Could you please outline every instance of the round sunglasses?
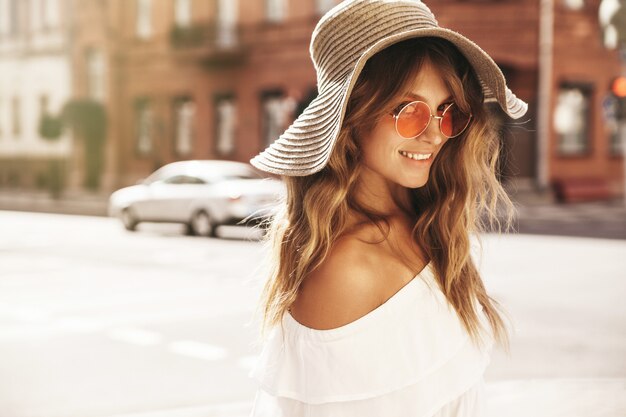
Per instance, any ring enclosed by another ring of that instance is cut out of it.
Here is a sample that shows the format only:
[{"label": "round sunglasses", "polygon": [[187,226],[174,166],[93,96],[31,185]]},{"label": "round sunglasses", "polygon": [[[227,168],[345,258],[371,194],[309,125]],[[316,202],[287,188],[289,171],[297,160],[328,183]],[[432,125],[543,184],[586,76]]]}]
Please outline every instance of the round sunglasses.
[{"label": "round sunglasses", "polygon": [[412,139],[422,134],[427,128],[433,118],[439,120],[439,128],[442,134],[448,138],[453,138],[458,136],[463,133],[468,126],[472,118],[472,114],[463,112],[455,103],[447,104],[442,111],[437,110],[438,115],[433,115],[427,103],[420,101],[414,101],[397,108],[392,114],[395,119],[395,125],[397,133],[402,137],[406,139]]}]

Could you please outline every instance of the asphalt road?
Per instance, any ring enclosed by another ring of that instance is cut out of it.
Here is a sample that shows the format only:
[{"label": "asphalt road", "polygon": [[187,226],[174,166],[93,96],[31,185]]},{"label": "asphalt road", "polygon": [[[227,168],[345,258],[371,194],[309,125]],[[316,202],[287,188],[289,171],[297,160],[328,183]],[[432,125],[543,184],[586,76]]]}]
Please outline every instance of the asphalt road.
[{"label": "asphalt road", "polygon": [[[256,386],[247,376],[258,352],[257,329],[253,313],[262,284],[265,252],[249,230],[222,228],[223,239],[185,238],[177,226],[145,225],[136,233],[126,233],[115,220],[95,217],[23,213],[0,211],[0,376],[0,417],[138,417],[247,416]],[[511,356],[496,350],[486,376],[490,417],[501,416],[626,416],[626,302],[626,241],[522,235],[499,236],[485,235],[480,267],[489,293],[507,309],[513,330]]]}]

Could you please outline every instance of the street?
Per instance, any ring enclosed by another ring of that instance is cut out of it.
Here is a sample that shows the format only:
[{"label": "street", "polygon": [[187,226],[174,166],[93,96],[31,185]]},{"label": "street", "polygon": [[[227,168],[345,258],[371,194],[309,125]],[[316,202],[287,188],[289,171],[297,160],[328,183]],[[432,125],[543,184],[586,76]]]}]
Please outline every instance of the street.
[{"label": "street", "polygon": [[[256,346],[257,326],[253,316],[264,277],[264,250],[252,231],[238,228],[223,228],[220,239],[184,237],[177,225],[142,225],[137,233],[125,232],[117,220],[107,218],[0,211],[0,376],[0,417],[66,417],[247,416],[256,386],[247,376],[260,346]],[[490,295],[502,304],[515,325],[510,356],[496,350],[486,374],[489,416],[626,416],[626,302],[626,240],[615,240],[522,235],[497,236],[485,234],[482,260],[479,264]]]}]

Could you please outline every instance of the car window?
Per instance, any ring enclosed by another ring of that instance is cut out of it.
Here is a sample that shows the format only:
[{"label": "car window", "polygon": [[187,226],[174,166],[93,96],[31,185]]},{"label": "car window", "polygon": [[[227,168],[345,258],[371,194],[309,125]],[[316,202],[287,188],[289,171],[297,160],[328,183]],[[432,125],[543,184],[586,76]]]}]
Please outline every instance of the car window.
[{"label": "car window", "polygon": [[177,185],[186,184],[204,184],[207,182],[200,178],[194,176],[186,175],[176,175],[165,179],[163,182],[169,184],[179,184]]},{"label": "car window", "polygon": [[160,168],[145,179],[144,182],[146,184],[150,184],[155,182],[162,181],[166,178],[166,171],[164,168]]},{"label": "car window", "polygon": [[264,177],[261,174],[251,169],[238,169],[234,170],[226,170],[218,173],[218,177],[222,180],[243,179],[260,179]]}]

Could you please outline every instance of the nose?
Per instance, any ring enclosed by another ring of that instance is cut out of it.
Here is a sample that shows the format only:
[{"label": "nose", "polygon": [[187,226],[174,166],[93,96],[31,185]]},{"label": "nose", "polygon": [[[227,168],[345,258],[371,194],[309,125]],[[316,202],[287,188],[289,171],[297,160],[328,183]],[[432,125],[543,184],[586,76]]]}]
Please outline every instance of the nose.
[{"label": "nose", "polygon": [[426,129],[417,139],[425,141],[434,145],[440,145],[443,140],[443,136],[440,130],[439,120],[431,116],[430,122]]}]

